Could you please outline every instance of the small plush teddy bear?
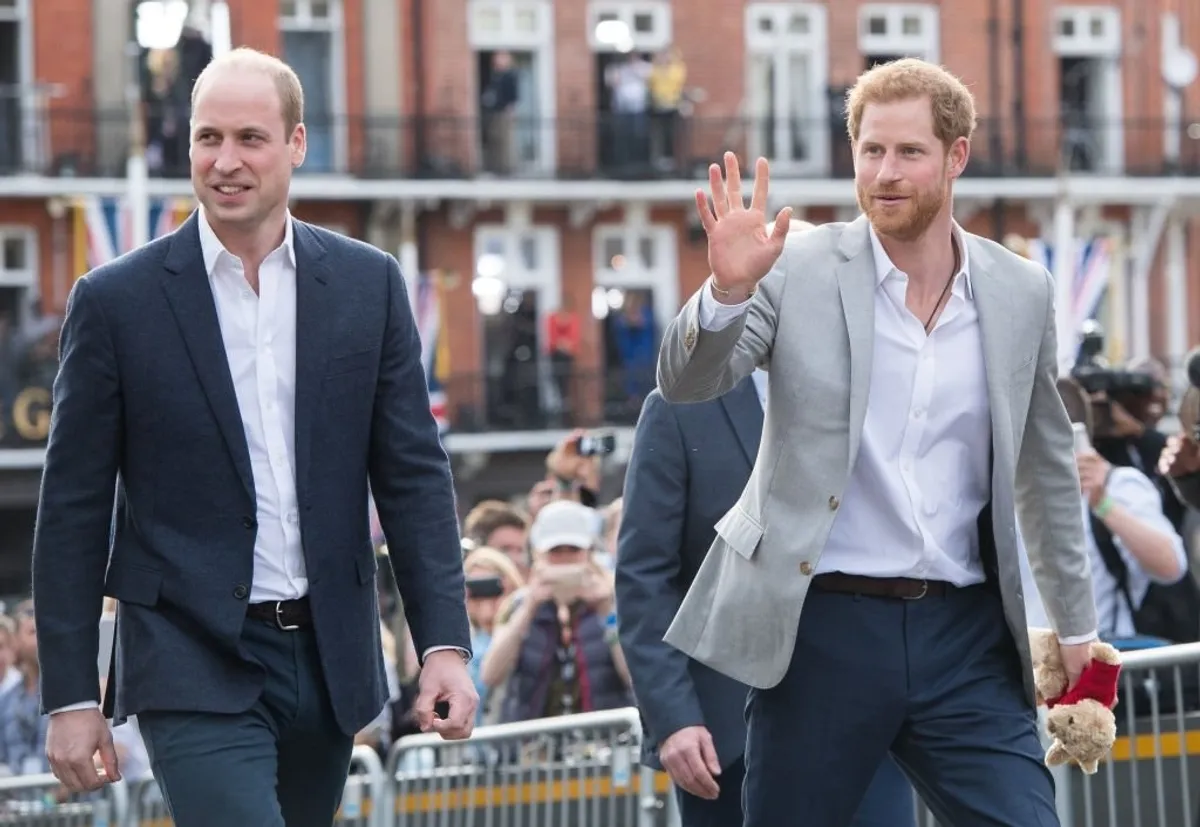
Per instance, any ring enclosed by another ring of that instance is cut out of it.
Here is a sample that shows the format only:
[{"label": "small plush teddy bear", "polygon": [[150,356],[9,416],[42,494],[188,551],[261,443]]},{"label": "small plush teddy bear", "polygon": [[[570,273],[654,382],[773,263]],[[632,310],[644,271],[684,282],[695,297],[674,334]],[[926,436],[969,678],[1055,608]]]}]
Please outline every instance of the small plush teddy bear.
[{"label": "small plush teddy bear", "polygon": [[1047,707],[1047,731],[1054,740],[1046,755],[1047,766],[1069,763],[1077,765],[1086,773],[1091,774],[1097,771],[1099,760],[1109,753],[1116,736],[1115,717],[1112,710],[1117,701],[1117,687],[1121,665],[1119,652],[1109,644],[1095,640],[1091,645],[1091,660],[1074,687],[1067,691],[1068,682],[1056,636],[1050,629],[1030,629],[1030,643],[1037,703]]},{"label": "small plush teddy bear", "polygon": [[1115,717],[1112,711],[1099,702],[1086,698],[1071,704],[1055,706],[1048,711],[1046,724],[1047,730],[1054,740],[1046,755],[1046,766],[1054,766],[1068,763],[1078,765],[1085,774],[1093,774],[1097,772],[1099,761],[1109,754],[1116,737]]}]

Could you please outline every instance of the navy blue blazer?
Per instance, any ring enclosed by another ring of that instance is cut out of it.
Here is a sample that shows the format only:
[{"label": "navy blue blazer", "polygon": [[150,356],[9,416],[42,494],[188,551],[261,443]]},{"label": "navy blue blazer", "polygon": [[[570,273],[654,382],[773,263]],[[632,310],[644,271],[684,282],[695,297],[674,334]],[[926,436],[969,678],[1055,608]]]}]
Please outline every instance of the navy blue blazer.
[{"label": "navy blue blazer", "polygon": [[[44,711],[99,698],[98,623],[104,594],[119,599],[116,656],[103,706],[118,721],[148,709],[240,713],[256,702],[264,682],[263,669],[238,649],[251,583],[256,529],[256,499],[250,459],[193,214],[178,230],[91,272],[75,285],[68,300],[34,542],[33,581]],[[418,653],[435,644],[470,648],[455,501],[449,464],[431,415],[417,329],[396,260],[370,246],[296,220],[293,233],[297,270],[297,333],[295,423],[296,483],[315,637],[337,724],[351,734],[375,718],[387,700],[367,499],[373,494]]]},{"label": "navy blue blazer", "polygon": [[643,760],[659,769],[658,744],[672,733],[689,726],[705,725],[712,735],[721,765],[726,768],[743,754],[745,735],[744,710],[748,687],[702,665],[662,640],[715,537],[715,525],[734,504],[749,479],[761,436],[764,415],[751,376],[722,397],[698,404],[671,404],[656,389],[647,397],[637,424],[633,448],[626,475],[616,568],[616,600],[620,643],[632,677],[634,691],[645,728]]}]

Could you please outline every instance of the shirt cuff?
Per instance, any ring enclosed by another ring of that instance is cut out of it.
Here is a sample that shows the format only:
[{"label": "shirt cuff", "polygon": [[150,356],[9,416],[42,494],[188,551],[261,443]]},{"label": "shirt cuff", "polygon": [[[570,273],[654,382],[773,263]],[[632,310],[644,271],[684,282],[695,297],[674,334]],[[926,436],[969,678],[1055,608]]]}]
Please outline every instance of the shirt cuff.
[{"label": "shirt cuff", "polygon": [[1060,645],[1077,645],[1087,643],[1098,639],[1098,631],[1093,631],[1087,634],[1081,635],[1064,637],[1060,636],[1058,638]]},{"label": "shirt cuff", "polygon": [[426,649],[421,658],[423,664],[431,654],[435,652],[447,650],[457,651],[461,656],[465,664],[471,661],[471,654],[466,650],[459,647],[447,645],[431,646]]},{"label": "shirt cuff", "polygon": [[750,306],[751,298],[735,305],[727,305],[720,302],[712,295],[711,276],[701,289],[698,311],[699,324],[705,331],[716,332],[729,326]]},{"label": "shirt cuff", "polygon": [[64,712],[88,709],[99,709],[99,704],[94,701],[85,701],[66,706],[53,710],[48,714],[52,715]]}]

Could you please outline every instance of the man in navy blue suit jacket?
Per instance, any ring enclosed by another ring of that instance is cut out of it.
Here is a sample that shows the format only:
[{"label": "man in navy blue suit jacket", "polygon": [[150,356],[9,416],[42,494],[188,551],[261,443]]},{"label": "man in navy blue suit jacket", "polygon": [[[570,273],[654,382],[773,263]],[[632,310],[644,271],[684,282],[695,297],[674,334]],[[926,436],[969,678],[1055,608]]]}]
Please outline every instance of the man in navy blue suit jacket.
[{"label": "man in navy blue suit jacket", "polygon": [[[429,405],[417,330],[396,260],[371,247],[292,219],[287,208],[289,180],[305,153],[302,89],[293,71],[273,57],[240,48],[213,61],[195,84],[191,127],[192,180],[201,208],[175,232],[93,271],[78,282],[68,301],[35,539],[33,571],[44,711],[51,715],[46,749],[55,775],[71,790],[93,790],[103,783],[92,763],[99,751],[108,781],[120,777],[105,714],[118,722],[135,713],[174,825],[329,825],[340,802],[355,733],[377,716],[387,699],[367,502],[374,496],[416,647],[423,657],[417,713],[423,728],[453,739],[469,736],[478,699],[465,667],[470,649],[456,511],[449,465]],[[101,712],[96,650],[103,596],[118,598],[117,644]]]},{"label": "man in navy blue suit jacket", "polygon": [[[733,505],[748,480],[762,439],[765,374],[755,373],[720,398],[701,403],[671,405],[656,389],[647,397],[639,419],[626,476],[616,567],[616,595],[619,636],[645,726],[643,762],[666,770],[675,782],[683,827],[739,827],[742,823],[743,752],[746,740],[745,710],[748,687],[695,661],[663,641],[663,636],[715,538],[715,525]],[[914,789],[890,756],[882,762],[857,811],[852,827],[902,827],[915,824]]]}]

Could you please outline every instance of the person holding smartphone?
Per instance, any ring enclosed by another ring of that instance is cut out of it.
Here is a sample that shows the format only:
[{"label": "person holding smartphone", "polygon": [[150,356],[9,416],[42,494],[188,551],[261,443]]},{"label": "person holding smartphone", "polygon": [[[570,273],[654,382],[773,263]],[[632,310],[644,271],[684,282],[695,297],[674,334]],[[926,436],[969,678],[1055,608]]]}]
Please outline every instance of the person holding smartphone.
[{"label": "person holding smartphone", "polygon": [[472,551],[464,560],[467,611],[471,629],[472,650],[475,656],[468,668],[480,699],[476,717],[476,726],[484,724],[493,710],[494,695],[482,680],[480,664],[491,643],[497,616],[507,597],[523,585],[524,579],[518,568],[504,552],[490,547],[482,546]]},{"label": "person holding smartphone", "polygon": [[531,528],[530,541],[534,561],[528,581],[501,610],[490,646],[481,661],[481,680],[491,693],[502,685],[504,696],[500,704],[500,722],[511,722],[633,705],[628,669],[615,634],[613,577],[592,556],[599,542],[599,522],[596,510],[570,500],[555,500],[541,509]]}]

